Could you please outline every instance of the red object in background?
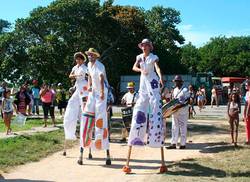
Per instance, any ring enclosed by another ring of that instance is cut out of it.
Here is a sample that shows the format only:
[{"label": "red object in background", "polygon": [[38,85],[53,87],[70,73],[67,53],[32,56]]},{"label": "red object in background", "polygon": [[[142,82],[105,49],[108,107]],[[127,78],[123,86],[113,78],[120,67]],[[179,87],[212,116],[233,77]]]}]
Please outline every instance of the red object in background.
[{"label": "red object in background", "polygon": [[239,77],[222,77],[222,82],[225,83],[241,83],[245,81],[246,79],[247,78]]}]

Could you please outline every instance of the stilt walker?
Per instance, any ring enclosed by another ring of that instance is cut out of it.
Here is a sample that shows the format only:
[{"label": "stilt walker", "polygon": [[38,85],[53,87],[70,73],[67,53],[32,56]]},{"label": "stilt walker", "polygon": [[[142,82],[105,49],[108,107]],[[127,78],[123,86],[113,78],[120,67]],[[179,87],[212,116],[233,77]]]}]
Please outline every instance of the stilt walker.
[{"label": "stilt walker", "polygon": [[[161,148],[161,162],[160,173],[163,173],[167,171],[167,167],[165,166],[163,144],[164,146],[164,126],[162,118],[161,100],[160,91],[160,84],[163,85],[161,71],[158,64],[159,60],[158,56],[157,56],[150,52],[154,49],[151,41],[147,39],[145,39],[138,45],[142,50],[144,52],[136,57],[136,61],[132,69],[137,72],[141,72],[139,93],[139,97],[134,107],[131,127],[129,136],[128,141],[129,150],[126,164],[123,168],[124,173],[130,173],[131,171],[129,164],[132,148],[132,146],[144,146],[145,143],[148,147]],[[147,119],[148,109],[150,106],[149,119]],[[147,138],[145,137],[147,131]]]},{"label": "stilt walker", "polygon": [[[90,148],[94,150],[106,150],[107,154],[106,165],[111,165],[109,150],[109,146],[107,113],[106,111],[107,107],[107,103],[108,85],[105,68],[104,66],[98,59],[100,55],[94,48],[90,48],[89,50],[85,52],[88,56],[89,61],[88,66],[88,74],[89,72],[88,84],[89,96],[85,107],[81,124],[80,133],[80,143],[81,147],[80,152],[80,156],[78,162],[79,166],[83,164],[83,150],[86,148]],[[93,129],[94,129],[95,136],[92,141],[92,137]]]},{"label": "stilt walker", "polygon": [[75,136],[76,131],[77,121],[81,121],[81,116],[83,112],[83,110],[85,106],[88,94],[87,85],[86,75],[87,73],[87,67],[84,63],[87,59],[85,55],[80,52],[78,52],[74,54],[74,58],[76,62],[76,64],[73,68],[69,76],[70,79],[75,79],[75,85],[76,89],[74,93],[69,100],[68,103],[65,113],[64,120],[65,141],[65,143],[63,155],[66,156],[66,152],[67,140],[75,140],[76,138],[76,134]]}]

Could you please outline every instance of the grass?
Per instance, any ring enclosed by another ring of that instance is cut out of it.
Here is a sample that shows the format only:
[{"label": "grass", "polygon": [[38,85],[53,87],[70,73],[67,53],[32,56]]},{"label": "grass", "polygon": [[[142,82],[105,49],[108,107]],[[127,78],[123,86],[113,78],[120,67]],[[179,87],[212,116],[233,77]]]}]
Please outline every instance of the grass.
[{"label": "grass", "polygon": [[241,182],[239,181],[245,182],[250,181],[250,147],[239,147],[238,149],[233,147],[226,147],[222,145],[221,147],[222,149],[218,148],[219,151],[210,151],[215,153],[213,157],[209,157],[196,159],[189,159],[185,160],[175,163],[170,164],[168,173],[158,178],[156,181],[230,181]]},{"label": "grass", "polygon": [[[13,132],[27,130],[33,129],[31,128],[36,127],[43,126],[44,124],[44,123],[43,119],[30,119],[32,120],[27,120],[25,125],[16,125],[12,124],[11,127]],[[6,128],[4,123],[2,119],[0,119],[0,132],[5,132],[6,130]],[[57,124],[62,123],[62,120],[60,119],[58,119],[56,120]],[[48,121],[50,125],[51,120],[49,119]]]},{"label": "grass", "polygon": [[3,139],[0,140],[0,171],[8,171],[10,168],[15,166],[24,164],[28,162],[37,161],[55,152],[59,151],[63,149],[64,141],[64,133],[62,129],[56,131],[45,133],[40,133],[33,135],[29,136],[25,135],[21,135],[13,138]]}]

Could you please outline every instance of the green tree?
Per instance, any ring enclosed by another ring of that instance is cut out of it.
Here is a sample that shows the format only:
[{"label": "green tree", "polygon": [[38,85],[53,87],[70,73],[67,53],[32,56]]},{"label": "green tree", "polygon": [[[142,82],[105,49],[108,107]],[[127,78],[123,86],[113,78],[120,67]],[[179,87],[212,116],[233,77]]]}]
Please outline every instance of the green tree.
[{"label": "green tree", "polygon": [[205,72],[212,71],[215,75],[224,76],[245,76],[250,74],[249,72],[250,56],[249,58],[250,44],[250,36],[234,37],[229,38],[223,37],[216,37],[211,39],[206,45],[199,49],[201,60],[200,64],[198,66],[198,71],[207,71]]},{"label": "green tree", "polygon": [[172,8],[165,8],[161,6],[157,6],[145,12],[146,19],[146,23],[149,31],[149,38],[153,40],[156,54],[160,57],[160,64],[162,69],[165,74],[174,73],[183,73],[187,71],[180,61],[181,57],[179,44],[180,45],[184,43],[184,37],[180,33],[176,26],[181,22],[180,16],[180,12]]},{"label": "green tree", "polygon": [[199,65],[200,59],[201,59],[199,54],[199,50],[193,45],[192,45],[190,41],[189,43],[181,47],[181,63],[185,66],[189,73],[193,74],[197,72],[197,65]]}]

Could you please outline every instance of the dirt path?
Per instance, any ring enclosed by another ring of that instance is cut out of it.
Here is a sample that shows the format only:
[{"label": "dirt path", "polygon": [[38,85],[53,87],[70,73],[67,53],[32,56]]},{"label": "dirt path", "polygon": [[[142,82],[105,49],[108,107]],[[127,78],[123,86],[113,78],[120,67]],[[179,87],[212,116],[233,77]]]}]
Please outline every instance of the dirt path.
[{"label": "dirt path", "polygon": [[[3,174],[4,179],[23,179],[49,181],[72,182],[83,181],[144,181],[149,175],[156,174],[158,171],[160,155],[160,150],[148,148],[135,148],[132,154],[132,159],[131,166],[135,175],[124,175],[121,169],[125,163],[125,161],[127,146],[119,144],[111,144],[112,160],[112,165],[109,167],[104,165],[105,163],[104,156],[105,158],[105,152],[93,152],[94,159],[90,160],[84,159],[84,165],[80,166],[76,163],[79,153],[78,147],[68,150],[68,156],[66,157],[62,156],[62,152],[56,153],[48,158],[44,159],[39,162],[32,163],[19,167],[7,174]],[[187,158],[200,157],[198,156],[204,155],[199,152],[199,149],[192,149],[183,151],[178,150],[174,150],[170,151],[165,150],[166,160],[169,161],[175,161]],[[85,158],[87,157],[87,153],[85,153]]]}]

